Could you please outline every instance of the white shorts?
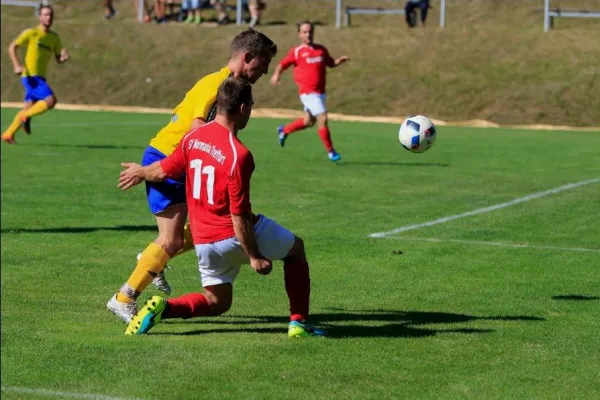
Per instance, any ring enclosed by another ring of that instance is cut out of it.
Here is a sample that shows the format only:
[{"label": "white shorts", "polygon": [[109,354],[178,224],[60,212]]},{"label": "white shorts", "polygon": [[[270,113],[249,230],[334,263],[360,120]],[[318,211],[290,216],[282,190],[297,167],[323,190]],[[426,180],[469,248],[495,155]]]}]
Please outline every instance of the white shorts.
[{"label": "white shorts", "polygon": [[[233,283],[240,270],[241,265],[249,263],[249,258],[236,237],[233,237],[209,244],[200,244],[195,246],[202,283],[203,287],[226,283]],[[286,257],[293,245],[295,238],[294,234],[271,219],[259,214],[260,218],[254,227],[256,237],[259,250],[263,256],[270,260],[280,260]]]},{"label": "white shorts", "polygon": [[327,111],[325,106],[326,94],[311,93],[309,94],[304,94],[300,95],[300,100],[304,106],[304,110],[309,112],[312,116],[316,116],[324,113]]}]

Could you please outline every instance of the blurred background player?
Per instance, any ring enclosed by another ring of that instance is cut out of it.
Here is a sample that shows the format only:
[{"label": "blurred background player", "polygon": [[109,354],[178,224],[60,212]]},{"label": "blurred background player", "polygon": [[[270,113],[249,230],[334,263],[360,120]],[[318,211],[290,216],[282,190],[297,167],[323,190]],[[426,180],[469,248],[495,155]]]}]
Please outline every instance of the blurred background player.
[{"label": "blurred background player", "polygon": [[113,4],[113,0],[103,0],[104,12],[105,18],[107,19],[111,19],[115,17],[116,13],[116,11]]},{"label": "blurred background player", "polygon": [[[48,5],[41,5],[38,11],[39,19],[39,26],[23,31],[9,46],[8,51],[16,75],[20,75],[25,91],[24,109],[17,113],[13,121],[2,135],[2,140],[11,144],[17,143],[14,138],[17,131],[22,127],[27,134],[31,134],[30,119],[35,116],[39,115],[56,106],[57,100],[52,90],[46,81],[46,72],[49,60],[53,55],[58,63],[64,63],[70,58],[66,49],[62,48],[61,40],[57,33],[50,29],[53,23],[54,12],[52,7]],[[25,61],[24,67],[20,62],[17,52],[17,47],[26,46]]]},{"label": "blurred background player", "polygon": [[314,24],[309,21],[304,21],[298,24],[298,34],[302,44],[291,49],[276,68],[270,82],[275,85],[280,82],[281,75],[289,66],[294,66],[293,77],[298,88],[301,102],[304,106],[305,116],[286,125],[278,127],[279,143],[283,148],[288,135],[311,126],[317,122],[319,136],[327,151],[330,161],[339,161],[342,157],[334,149],[328,125],[327,111],[325,106],[326,94],[326,67],[334,68],[348,61],[349,57],[344,55],[334,60],[325,47],[314,43]]},{"label": "blurred background player", "polygon": [[122,163],[126,169],[120,173],[119,188],[126,190],[146,180],[159,181],[169,178],[176,179],[185,175],[191,227],[203,286],[206,293],[194,293],[167,300],[159,296],[153,296],[133,319],[126,330],[126,334],[143,334],[163,319],[221,315],[231,308],[233,294],[232,286],[242,264],[249,264],[259,274],[268,275],[272,270],[272,260],[284,260],[284,278],[290,306],[289,337],[322,336],[326,333],[311,326],[308,322],[310,295],[310,277],[303,241],[278,223],[262,215],[253,215],[250,199],[250,182],[255,166],[251,152],[238,138],[238,132],[246,126],[251,114],[253,102],[251,85],[246,80],[231,78],[222,83],[218,91],[216,116],[214,121],[191,131],[184,138],[181,144],[169,157],[145,167],[131,163]]},{"label": "blurred background player", "polygon": [[429,8],[430,8],[429,0],[408,0],[405,6],[405,16],[406,22],[409,28],[413,28],[417,26],[417,19],[416,10],[419,9],[420,13],[420,19],[421,27],[425,27],[425,23],[427,18]]},{"label": "blurred background player", "polygon": [[[138,256],[138,262],[135,269],[127,281],[107,303],[107,308],[128,324],[137,311],[136,299],[151,282],[160,290],[168,294],[172,290],[164,278],[163,271],[169,259],[192,249],[193,245],[189,224],[186,226],[187,211],[185,187],[185,181],[178,179],[169,179],[164,182],[146,182],[146,194],[150,210],[155,216],[159,233],[157,238]],[[173,153],[186,133],[214,119],[216,108],[215,102],[219,85],[230,76],[245,78],[253,85],[263,74],[268,73],[268,66],[277,52],[277,46],[266,35],[251,29],[238,34],[231,43],[231,55],[227,66],[216,72],[206,76],[196,83],[183,100],[173,111],[170,122],[151,140],[143,155],[142,165],[149,165],[164,158]]]}]

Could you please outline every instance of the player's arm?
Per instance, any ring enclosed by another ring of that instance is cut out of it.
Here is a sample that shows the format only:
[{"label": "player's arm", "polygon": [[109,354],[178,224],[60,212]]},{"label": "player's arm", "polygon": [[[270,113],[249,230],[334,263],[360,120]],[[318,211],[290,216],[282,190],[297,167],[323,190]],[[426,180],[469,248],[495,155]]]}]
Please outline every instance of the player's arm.
[{"label": "player's arm", "polygon": [[328,67],[333,68],[334,68],[345,63],[349,61],[349,57],[345,55],[343,55],[339,57],[334,59],[329,53],[330,52],[326,51],[325,58],[325,62]]},{"label": "player's arm", "polygon": [[24,45],[28,43],[32,31],[28,29],[23,32],[9,45],[8,49],[8,53],[10,58],[13,65],[14,73],[20,75],[23,71],[23,67],[19,59],[17,52],[17,48]]},{"label": "player's arm", "polygon": [[164,180],[167,178],[167,174],[163,169],[159,160],[150,165],[143,167],[141,165],[134,163],[120,163],[124,168],[124,170],[120,172],[118,188],[119,188],[125,191],[139,184],[144,181],[149,181],[156,182]]},{"label": "player's arm", "polygon": [[270,273],[272,269],[272,263],[261,255],[254,232],[254,217],[251,211],[250,199],[250,179],[252,171],[252,162],[251,155],[248,153],[241,155],[234,167],[228,183],[228,189],[230,200],[230,211],[235,234],[242,247],[249,257],[252,268],[257,272],[265,275]]},{"label": "player's arm", "polygon": [[296,64],[295,53],[295,49],[292,49],[281,61],[276,67],[270,81],[273,85],[277,85],[280,81],[282,73],[286,70],[291,66]]},{"label": "player's arm", "polygon": [[125,168],[120,174],[118,188],[123,190],[127,190],[139,184],[144,181],[157,182],[163,181],[169,178],[179,178],[184,174],[186,166],[186,161],[183,149],[185,145],[183,140],[175,151],[165,159],[153,163],[147,166],[142,166],[135,163],[120,163]]},{"label": "player's arm", "polygon": [[55,48],[55,58],[58,63],[61,64],[67,61],[70,57],[68,52],[67,49],[62,47],[62,44],[59,37],[58,43]]}]

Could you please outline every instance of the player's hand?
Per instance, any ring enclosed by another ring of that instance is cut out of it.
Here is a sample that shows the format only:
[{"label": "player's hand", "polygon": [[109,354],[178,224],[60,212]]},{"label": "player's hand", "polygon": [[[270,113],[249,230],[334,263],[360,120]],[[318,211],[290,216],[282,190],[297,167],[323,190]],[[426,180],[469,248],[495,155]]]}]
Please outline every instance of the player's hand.
[{"label": "player's hand", "polygon": [[348,56],[344,55],[339,58],[340,62],[340,63],[344,63],[350,60],[350,58]]},{"label": "player's hand", "polygon": [[66,49],[62,49],[59,57],[59,61],[62,63],[67,61],[68,60],[70,56],[67,50]]},{"label": "player's hand", "polygon": [[280,82],[280,77],[277,75],[273,75],[270,80],[270,83],[273,85],[278,85]]},{"label": "player's hand", "polygon": [[133,163],[120,163],[125,169],[120,173],[119,180],[118,188],[125,191],[126,190],[141,183],[143,180],[141,171],[143,167],[137,164]]},{"label": "player's hand", "polygon": [[272,270],[272,262],[269,260],[262,258],[251,258],[250,261],[251,267],[258,273],[262,275],[268,275]]},{"label": "player's hand", "polygon": [[14,67],[14,73],[17,75],[21,75],[23,71],[23,67],[20,65],[18,65]]}]

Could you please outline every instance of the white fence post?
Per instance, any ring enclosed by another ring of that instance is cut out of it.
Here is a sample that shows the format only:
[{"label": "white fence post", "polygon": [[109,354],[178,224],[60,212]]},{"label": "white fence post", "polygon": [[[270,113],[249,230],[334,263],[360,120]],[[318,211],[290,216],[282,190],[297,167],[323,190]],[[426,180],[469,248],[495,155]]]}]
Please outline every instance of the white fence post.
[{"label": "white fence post", "polygon": [[138,21],[140,22],[144,22],[145,4],[145,0],[137,0],[138,2]]},{"label": "white fence post", "polygon": [[550,5],[550,0],[544,0],[544,31],[547,32],[549,31],[550,27],[550,17],[549,13]]},{"label": "white fence post", "polygon": [[236,25],[238,25],[238,26],[242,24],[242,13],[243,15],[242,8],[242,0],[237,0],[236,13]]},{"label": "white fence post", "polygon": [[445,27],[446,7],[446,2],[445,0],[441,0],[440,5],[440,27],[443,28]]},{"label": "white fence post", "polygon": [[341,25],[342,0],[336,0],[336,28],[340,29]]}]

